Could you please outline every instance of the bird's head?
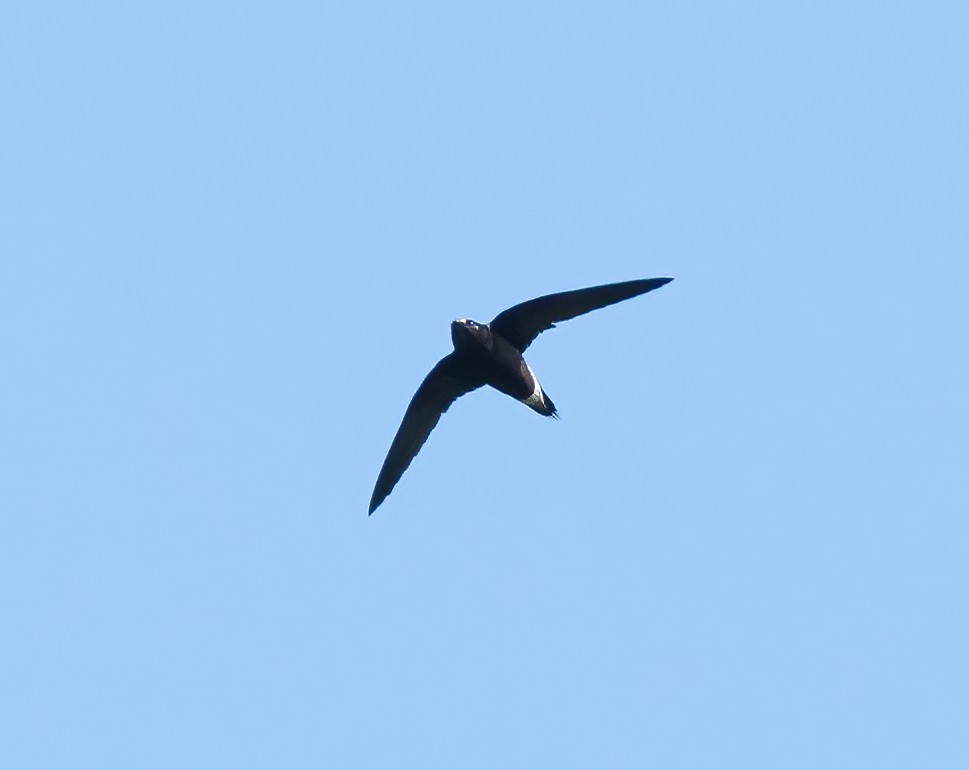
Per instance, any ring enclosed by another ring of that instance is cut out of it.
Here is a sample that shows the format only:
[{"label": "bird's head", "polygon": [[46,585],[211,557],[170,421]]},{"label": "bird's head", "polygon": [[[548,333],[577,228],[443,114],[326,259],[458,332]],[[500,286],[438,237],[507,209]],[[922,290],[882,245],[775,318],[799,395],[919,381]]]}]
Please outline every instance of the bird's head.
[{"label": "bird's head", "polygon": [[482,347],[489,348],[491,341],[491,332],[489,326],[467,319],[457,319],[451,323],[451,334],[453,344],[456,350]]}]

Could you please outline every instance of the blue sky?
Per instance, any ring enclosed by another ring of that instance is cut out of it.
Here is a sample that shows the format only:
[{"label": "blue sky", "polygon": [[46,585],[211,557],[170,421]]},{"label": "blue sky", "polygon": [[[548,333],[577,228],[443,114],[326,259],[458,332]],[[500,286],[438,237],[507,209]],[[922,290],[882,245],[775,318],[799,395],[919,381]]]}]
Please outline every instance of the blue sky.
[{"label": "blue sky", "polygon": [[[969,60],[964,3],[915,3],[72,3],[7,0],[0,14],[0,764],[9,768],[506,767],[957,768],[969,764],[967,288],[969,281]],[[565,324],[537,340],[528,358],[563,416],[554,423],[493,392],[478,392],[453,406],[390,499],[368,520],[369,493],[405,406],[426,371],[450,348],[448,322],[459,316],[485,321],[510,304],[551,291],[664,274],[677,280],[652,294]]]}]

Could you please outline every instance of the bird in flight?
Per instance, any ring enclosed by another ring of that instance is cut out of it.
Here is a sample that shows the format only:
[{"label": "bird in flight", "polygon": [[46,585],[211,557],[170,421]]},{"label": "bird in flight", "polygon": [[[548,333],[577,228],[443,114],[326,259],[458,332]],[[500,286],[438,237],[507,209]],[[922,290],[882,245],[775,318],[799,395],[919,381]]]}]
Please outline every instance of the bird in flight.
[{"label": "bird in flight", "polygon": [[454,350],[435,365],[418,388],[407,409],[379,473],[369,505],[369,514],[373,513],[391,492],[442,416],[456,399],[484,385],[488,385],[522,402],[541,415],[557,417],[557,409],[522,355],[539,334],[554,327],[556,323],[632,298],[663,286],[674,279],[664,277],[623,282],[546,295],[514,306],[500,313],[487,325],[463,318],[451,322],[451,333]]}]

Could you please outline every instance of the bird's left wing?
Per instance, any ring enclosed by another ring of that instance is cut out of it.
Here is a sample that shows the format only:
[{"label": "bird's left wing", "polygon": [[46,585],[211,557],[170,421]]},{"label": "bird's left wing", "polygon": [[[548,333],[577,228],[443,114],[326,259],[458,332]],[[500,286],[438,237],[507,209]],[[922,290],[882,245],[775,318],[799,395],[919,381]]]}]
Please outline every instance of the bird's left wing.
[{"label": "bird's left wing", "polygon": [[485,384],[483,379],[478,377],[460,354],[453,352],[438,362],[424,380],[411,400],[384,462],[375,485],[369,507],[370,515],[390,493],[445,412],[457,398]]},{"label": "bird's left wing", "polygon": [[542,331],[553,328],[555,324],[606,306],[620,302],[656,289],[674,280],[666,277],[631,281],[592,287],[543,296],[512,307],[498,314],[491,322],[491,327],[523,353]]}]

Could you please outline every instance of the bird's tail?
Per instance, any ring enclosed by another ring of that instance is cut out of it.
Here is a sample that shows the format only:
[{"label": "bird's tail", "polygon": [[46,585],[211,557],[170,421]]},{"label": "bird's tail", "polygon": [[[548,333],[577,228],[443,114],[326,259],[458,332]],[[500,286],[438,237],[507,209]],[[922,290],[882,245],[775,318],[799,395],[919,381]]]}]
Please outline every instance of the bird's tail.
[{"label": "bird's tail", "polygon": [[525,402],[528,406],[541,415],[559,419],[557,409],[549,396],[542,389],[541,396],[541,401],[529,402]]}]

